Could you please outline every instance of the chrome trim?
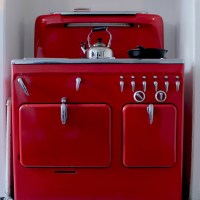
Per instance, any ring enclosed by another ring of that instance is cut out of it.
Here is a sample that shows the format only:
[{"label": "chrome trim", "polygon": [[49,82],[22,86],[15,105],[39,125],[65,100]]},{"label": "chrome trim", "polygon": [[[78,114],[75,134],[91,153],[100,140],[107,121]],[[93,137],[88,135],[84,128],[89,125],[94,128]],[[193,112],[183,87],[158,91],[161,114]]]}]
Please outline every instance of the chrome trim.
[{"label": "chrome trim", "polygon": [[85,58],[77,59],[57,58],[25,58],[23,59],[15,59],[11,61],[11,64],[21,64],[19,65],[28,64],[91,64],[95,63],[102,64],[107,63],[105,64],[110,64],[114,63],[114,64],[118,63],[131,64],[184,64],[184,61],[180,59],[109,59],[89,59]]},{"label": "chrome trim", "polygon": [[153,104],[149,104],[147,108],[147,112],[149,116],[150,125],[152,125],[153,121],[154,113],[154,108]]},{"label": "chrome trim", "polygon": [[145,14],[148,12],[144,11],[91,11],[85,10],[87,11],[82,10],[84,11],[67,11],[69,12],[61,11],[57,11],[49,13],[51,14],[59,14],[64,16],[71,15],[132,15],[141,14]]},{"label": "chrome trim", "polygon": [[115,27],[132,27],[133,25],[133,23],[65,23],[65,27],[96,27],[100,26]]},{"label": "chrome trim", "polygon": [[18,78],[18,80],[17,78],[18,82],[26,95],[29,96],[29,93],[22,79],[23,78]]},{"label": "chrome trim", "polygon": [[12,172],[11,165],[12,152],[11,148],[12,142],[11,138],[12,133],[11,128],[11,111],[12,107],[11,99],[8,99],[6,103],[6,173],[6,183],[5,192],[6,198],[5,196],[4,200],[14,200],[11,197],[11,179],[11,170]]},{"label": "chrome trim", "polygon": [[66,97],[62,97],[64,98],[61,98],[61,121],[63,125],[66,124],[67,120],[67,107],[66,103],[67,101]]}]

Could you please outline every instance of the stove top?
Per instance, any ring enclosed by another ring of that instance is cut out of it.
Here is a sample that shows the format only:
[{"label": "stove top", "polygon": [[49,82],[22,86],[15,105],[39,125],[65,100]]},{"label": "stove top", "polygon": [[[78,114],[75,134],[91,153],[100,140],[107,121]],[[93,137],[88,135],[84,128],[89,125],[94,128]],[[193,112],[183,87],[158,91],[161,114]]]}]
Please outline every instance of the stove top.
[{"label": "stove top", "polygon": [[79,59],[58,58],[25,58],[23,59],[15,59],[11,61],[11,64],[69,64],[67,63],[72,64],[72,63],[77,64],[97,63],[101,64],[108,63],[117,63],[132,64],[130,63],[137,64],[149,64],[147,63],[154,64],[182,64],[185,62],[181,59],[87,59],[83,58]]}]

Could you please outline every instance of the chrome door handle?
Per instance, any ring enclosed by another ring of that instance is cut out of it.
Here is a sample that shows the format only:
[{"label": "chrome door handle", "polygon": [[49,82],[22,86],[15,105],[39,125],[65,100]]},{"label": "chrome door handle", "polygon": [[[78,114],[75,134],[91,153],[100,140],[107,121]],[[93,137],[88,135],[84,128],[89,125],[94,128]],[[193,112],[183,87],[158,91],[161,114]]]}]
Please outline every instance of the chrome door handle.
[{"label": "chrome door handle", "polygon": [[154,108],[153,104],[149,104],[147,108],[147,112],[149,116],[150,125],[152,125],[153,121],[154,113]]},{"label": "chrome door handle", "polygon": [[67,109],[66,100],[67,102],[66,97],[62,97],[64,98],[61,98],[61,121],[63,125],[66,124],[67,120]]},{"label": "chrome door handle", "polygon": [[23,78],[18,78],[17,80],[24,92],[28,97],[29,95],[29,93],[22,79]]}]

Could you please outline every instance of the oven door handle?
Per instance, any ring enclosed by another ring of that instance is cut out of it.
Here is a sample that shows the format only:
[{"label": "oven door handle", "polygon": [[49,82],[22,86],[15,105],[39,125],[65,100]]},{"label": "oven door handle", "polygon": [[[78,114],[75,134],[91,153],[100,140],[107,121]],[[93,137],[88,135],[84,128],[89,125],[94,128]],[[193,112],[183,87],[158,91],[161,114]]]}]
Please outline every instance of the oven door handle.
[{"label": "oven door handle", "polygon": [[67,108],[66,101],[67,103],[66,97],[62,97],[64,98],[61,98],[61,122],[63,125],[66,124],[67,120]]},{"label": "oven door handle", "polygon": [[147,112],[149,116],[150,125],[154,124],[153,123],[154,113],[154,108],[153,104],[149,104],[147,108]]}]

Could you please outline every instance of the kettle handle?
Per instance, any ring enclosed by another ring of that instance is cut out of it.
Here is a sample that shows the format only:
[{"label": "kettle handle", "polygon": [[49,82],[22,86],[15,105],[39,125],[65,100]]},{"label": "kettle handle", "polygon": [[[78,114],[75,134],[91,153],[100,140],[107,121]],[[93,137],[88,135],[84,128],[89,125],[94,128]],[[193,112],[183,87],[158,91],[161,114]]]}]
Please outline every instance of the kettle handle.
[{"label": "kettle handle", "polygon": [[90,41],[90,37],[93,32],[100,31],[106,31],[109,35],[109,40],[107,45],[108,49],[111,45],[112,38],[112,34],[108,31],[108,27],[104,26],[102,27],[96,27],[92,28],[89,34],[88,35],[87,39],[88,43],[88,47],[90,48],[91,46]]}]

